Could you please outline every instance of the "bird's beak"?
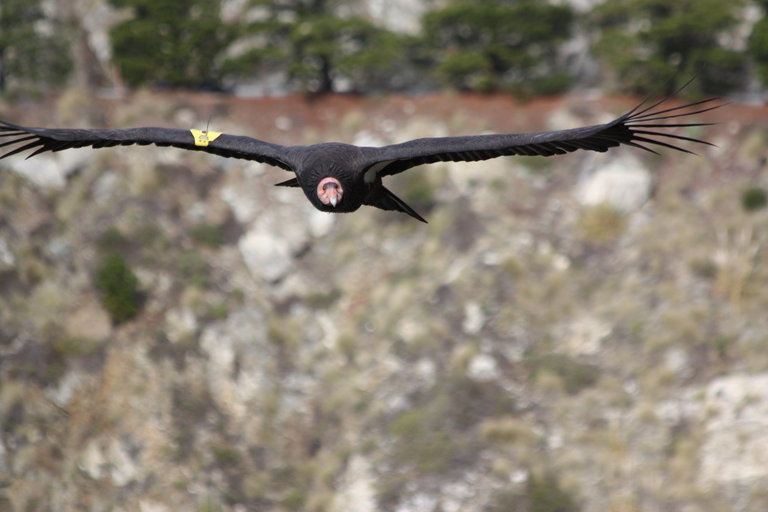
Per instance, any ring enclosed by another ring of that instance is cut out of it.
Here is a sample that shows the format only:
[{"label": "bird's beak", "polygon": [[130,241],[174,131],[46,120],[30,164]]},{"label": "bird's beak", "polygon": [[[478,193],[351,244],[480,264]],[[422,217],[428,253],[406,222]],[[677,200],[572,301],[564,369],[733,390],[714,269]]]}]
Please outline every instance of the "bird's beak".
[{"label": "bird's beak", "polygon": [[331,205],[334,209],[341,200],[344,192],[340,182],[335,178],[327,177],[320,181],[317,187],[317,198],[325,205]]}]

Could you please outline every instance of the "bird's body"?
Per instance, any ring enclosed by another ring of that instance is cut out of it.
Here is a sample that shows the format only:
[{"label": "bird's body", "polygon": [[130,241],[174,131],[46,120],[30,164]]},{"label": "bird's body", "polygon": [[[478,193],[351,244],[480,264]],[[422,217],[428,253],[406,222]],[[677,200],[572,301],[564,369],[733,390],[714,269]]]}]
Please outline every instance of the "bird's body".
[{"label": "bird's body", "polygon": [[30,157],[46,151],[56,151],[79,147],[97,148],[131,144],[167,146],[262,162],[293,172],[296,176],[277,185],[301,188],[314,207],[326,212],[352,212],[364,205],[403,212],[426,223],[422,217],[384,186],[381,179],[419,165],[443,161],[475,161],[510,155],[549,156],[568,153],[580,149],[602,152],[623,144],[654,152],[648,145],[654,145],[686,152],[690,151],[659,139],[663,138],[706,144],[703,140],[665,132],[667,128],[700,126],[712,123],[667,123],[671,120],[705,112],[721,106],[713,103],[716,99],[707,99],[681,106],[657,109],[666,99],[644,108],[639,106],[609,123],[563,130],[533,133],[426,138],[380,147],[363,147],[341,143],[323,143],[305,146],[285,146],[247,137],[205,131],[149,127],[126,129],[57,129],[24,127],[0,121],[0,142],[0,147],[18,145],[0,158],[33,149]]}]

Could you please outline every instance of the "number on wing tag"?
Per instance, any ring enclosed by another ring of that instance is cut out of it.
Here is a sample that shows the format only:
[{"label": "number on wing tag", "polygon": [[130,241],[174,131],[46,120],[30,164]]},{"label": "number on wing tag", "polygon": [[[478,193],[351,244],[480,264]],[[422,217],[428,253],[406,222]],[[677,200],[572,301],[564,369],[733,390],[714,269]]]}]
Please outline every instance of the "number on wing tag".
[{"label": "number on wing tag", "polygon": [[196,146],[208,146],[209,143],[213,141],[221,135],[221,132],[202,131],[202,130],[191,129],[190,131],[194,137],[194,141]]}]

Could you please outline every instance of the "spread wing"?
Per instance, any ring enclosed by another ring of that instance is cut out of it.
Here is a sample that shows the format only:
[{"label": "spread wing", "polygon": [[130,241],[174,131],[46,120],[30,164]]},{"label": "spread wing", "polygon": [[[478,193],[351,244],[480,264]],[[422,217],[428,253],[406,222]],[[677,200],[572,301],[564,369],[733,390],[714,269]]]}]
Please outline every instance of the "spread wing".
[{"label": "spread wing", "polygon": [[666,132],[670,128],[704,126],[714,123],[678,122],[677,119],[709,111],[722,106],[716,97],[674,107],[662,107],[668,98],[646,107],[642,104],[611,122],[599,125],[547,132],[515,134],[497,134],[416,139],[403,143],[378,148],[377,162],[367,168],[381,176],[385,176],[399,173],[418,165],[442,161],[477,161],[508,155],[549,156],[568,153],[581,149],[602,152],[620,145],[629,145],[655,153],[653,146],[668,148],[688,153],[692,152],[674,143],[681,141],[713,145],[703,140]]},{"label": "spread wing", "polygon": [[170,146],[188,150],[198,150],[222,156],[256,161],[276,166],[288,170],[292,170],[290,163],[286,161],[286,147],[279,145],[265,142],[250,137],[230,135],[204,131],[151,127],[146,127],[127,129],[73,129],[31,128],[0,121],[0,147],[17,146],[0,157],[0,159],[26,151],[32,151],[27,158],[44,152],[86,147],[98,148],[122,145],[145,145]]}]

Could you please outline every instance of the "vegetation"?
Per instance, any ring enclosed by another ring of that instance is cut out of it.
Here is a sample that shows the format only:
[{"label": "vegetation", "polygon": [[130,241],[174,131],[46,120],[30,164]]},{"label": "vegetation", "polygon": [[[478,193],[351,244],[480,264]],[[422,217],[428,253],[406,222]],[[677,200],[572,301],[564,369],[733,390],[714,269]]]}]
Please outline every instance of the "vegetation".
[{"label": "vegetation", "polygon": [[582,390],[592,386],[596,383],[599,377],[599,369],[593,365],[580,362],[567,356],[558,354],[545,354],[530,356],[524,361],[534,381],[544,376],[554,376],[559,379],[562,389],[569,394],[576,394]]},{"label": "vegetation", "polygon": [[563,489],[557,479],[550,475],[542,477],[531,476],[528,481],[524,492],[513,489],[504,489],[497,492],[488,510],[499,511],[514,511],[518,510],[528,512],[577,512],[581,510],[576,501],[568,492]]},{"label": "vegetation", "polygon": [[[129,16],[109,31],[113,63],[126,85],[200,88],[221,90],[254,77],[274,76],[284,80],[285,86],[310,92],[351,91],[387,91],[440,86],[481,92],[506,91],[523,95],[560,93],[571,85],[575,68],[569,64],[570,55],[564,45],[578,32],[592,33],[592,54],[621,89],[641,93],[670,92],[692,76],[697,77],[692,94],[721,94],[743,89],[751,73],[768,85],[768,3],[764,0],[679,0],[606,0],[578,17],[568,3],[545,3],[532,0],[482,0],[470,3],[454,0],[434,5],[423,14],[420,33],[406,34],[392,30],[366,16],[362,0],[296,0],[288,2],[253,0],[230,5],[225,17],[220,2],[157,0],[105,0]],[[89,66],[69,40],[84,31],[73,7],[44,11],[42,1],[9,0],[0,4],[0,92],[9,78],[21,86],[26,81],[56,85],[64,82],[72,65]],[[750,6],[762,8],[763,17],[755,22],[745,42],[744,8]]]},{"label": "vegetation", "polygon": [[423,20],[424,45],[433,68],[443,83],[457,89],[486,91],[505,90],[529,93],[540,91],[547,93],[560,92],[569,85],[569,77],[558,68],[558,48],[570,35],[574,16],[569,7],[549,5],[535,0],[512,2],[498,0],[482,0],[478,2],[451,1],[446,7],[428,13]]},{"label": "vegetation", "polygon": [[593,22],[601,33],[594,47],[596,54],[616,73],[620,87],[640,93],[658,93],[661,84],[666,84],[666,92],[672,92],[693,76],[697,77],[695,86],[704,94],[722,94],[744,85],[746,62],[744,54],[720,43],[727,36],[733,36],[739,24],[739,13],[744,1],[722,2],[718,0],[680,0],[672,3],[662,0],[610,0],[601,4],[592,12]]},{"label": "vegetation", "polygon": [[[111,509],[126,502],[152,509],[211,510],[443,510],[544,512],[590,510],[732,510],[744,504],[768,511],[764,471],[748,450],[762,443],[766,404],[768,268],[765,182],[755,169],[764,145],[745,157],[745,134],[762,143],[765,121],[754,116],[754,125],[735,130],[702,126],[707,139],[716,134],[719,148],[694,157],[664,154],[646,160],[664,177],[641,213],[575,205],[574,157],[547,160],[547,173],[512,170],[496,180],[498,190],[478,188],[472,202],[456,191],[439,168],[406,180],[394,192],[419,199],[426,209],[439,197],[428,226],[381,222],[372,229],[371,212],[335,217],[331,236],[301,235],[306,208],[278,200],[260,205],[259,222],[274,227],[273,239],[298,238],[288,278],[268,283],[239,255],[235,232],[254,223],[194,224],[223,214],[222,190],[250,186],[258,199],[271,187],[272,179],[252,179],[240,171],[211,173],[207,159],[188,159],[204,186],[131,187],[123,170],[126,152],[106,150],[71,175],[64,190],[44,190],[10,172],[0,173],[0,350],[0,438],[12,485],[0,485],[0,510]],[[294,116],[308,122],[280,136],[285,143],[306,144],[304,137],[351,140],[360,126],[322,129],[312,122],[311,109],[342,120],[334,104],[351,104],[359,118],[382,122],[402,104],[399,98],[356,99],[319,98]],[[104,111],[106,125],[117,126],[164,102],[163,112],[205,111],[206,102],[146,92]],[[427,104],[446,115],[404,121],[428,126],[449,123],[454,112],[491,99],[410,98],[415,113]],[[92,312],[95,287],[115,324],[95,333],[72,331],[72,315]],[[219,98],[222,127],[261,114],[234,98]],[[19,113],[18,123],[29,124],[57,111],[53,101],[42,101]],[[545,112],[538,103],[514,110],[526,120]],[[482,329],[467,328],[473,310],[482,311]],[[334,68],[334,88],[348,79]],[[425,63],[422,52],[408,66]],[[732,468],[752,470],[744,479]],[[133,262],[141,262],[141,283]]]},{"label": "vegetation", "polygon": [[[422,197],[426,206],[436,197],[429,225],[376,222],[376,211],[334,217],[330,234],[303,232],[315,219],[300,201],[269,200],[274,179],[255,179],[241,168],[212,173],[208,159],[188,158],[189,176],[176,174],[152,160],[136,162],[163,171],[164,187],[132,187],[123,151],[96,151],[62,190],[46,190],[10,172],[0,173],[0,265],[0,410],[2,443],[18,447],[4,455],[14,472],[12,486],[0,489],[15,510],[108,509],[127,502],[168,509],[234,511],[407,510],[516,511],[686,509],[717,512],[748,503],[768,511],[765,479],[734,478],[743,467],[761,471],[741,450],[760,445],[768,387],[765,383],[768,292],[767,209],[744,209],[742,193],[766,185],[756,168],[763,150],[745,155],[741,148],[764,141],[765,122],[744,106],[750,124],[734,130],[704,126],[696,133],[719,144],[695,157],[666,152],[642,160],[661,175],[654,197],[638,212],[579,206],[572,193],[579,181],[578,156],[551,159],[546,174],[512,166],[474,188],[471,201],[439,166],[392,186],[395,193]],[[288,101],[285,113],[308,124],[280,135],[286,144],[306,144],[306,138],[353,140],[362,124],[343,123],[328,127],[310,115],[317,110],[336,120],[353,110],[359,118],[393,122],[401,136],[429,135],[436,126],[458,123],[455,112],[498,105],[498,98],[431,96],[409,98],[415,112],[439,113],[427,118],[401,110],[403,98],[315,98],[313,102]],[[268,283],[238,249],[243,230],[265,230],[265,244],[295,240],[286,279]],[[146,92],[105,111],[106,125],[115,126],[161,102],[165,106],[147,122],[167,120],[165,112],[204,111],[211,98]],[[94,296],[98,263],[110,260],[99,296],[118,289],[139,312],[129,321],[112,320]],[[256,222],[232,219],[222,198],[232,187],[248,188],[260,210]],[[220,96],[221,127],[262,114],[262,103]],[[520,120],[549,117],[566,111],[560,102],[537,102],[513,109]],[[17,122],[30,124],[57,110],[52,98],[27,107]],[[718,398],[721,379],[729,379],[729,397]],[[147,150],[145,158],[167,158],[163,151]]]},{"label": "vegetation", "polygon": [[139,287],[139,281],[135,274],[120,253],[112,251],[103,256],[97,268],[95,279],[95,286],[101,294],[102,303],[114,322],[119,323],[129,320],[138,314],[144,302],[144,296]]},{"label": "vegetation", "polygon": [[235,33],[234,26],[220,21],[220,3],[203,0],[192,0],[181,2],[170,0],[109,0],[116,7],[129,8],[133,14],[131,18],[113,27],[110,34],[114,55],[113,59],[123,79],[129,86],[152,84],[176,87],[221,88],[224,62],[223,52],[234,39]]},{"label": "vegetation", "polygon": [[742,194],[742,205],[745,211],[753,211],[761,209],[765,207],[768,200],[765,189],[758,187],[748,187]]},{"label": "vegetation", "polygon": [[256,41],[252,48],[238,59],[239,65],[234,67],[244,74],[252,74],[254,69],[283,71],[287,74],[289,82],[299,86],[304,90],[323,93],[338,89],[340,82],[347,82],[347,89],[358,90],[396,88],[399,69],[404,59],[407,38],[377,26],[366,18],[350,14],[353,1],[306,0],[293,2],[275,2],[263,0],[251,0],[250,6],[263,14],[243,28],[244,32]]},{"label": "vegetation", "polygon": [[768,84],[768,0],[759,0],[755,2],[761,7],[763,16],[761,19],[756,22],[752,29],[748,42],[748,52],[755,67],[758,75],[763,84]]},{"label": "vegetation", "polygon": [[563,489],[558,481],[553,476],[546,476],[541,478],[533,477],[529,480],[527,488],[527,497],[529,504],[528,508],[529,512],[578,512],[580,509],[571,495]]},{"label": "vegetation", "polygon": [[221,227],[205,223],[201,223],[192,227],[190,231],[190,237],[197,243],[212,248],[220,247],[225,241],[225,234]]},{"label": "vegetation", "polygon": [[72,64],[70,56],[67,52],[69,44],[63,25],[55,20],[47,20],[42,8],[43,0],[3,0],[0,4],[0,93],[6,92],[11,85],[17,91],[30,86],[38,86],[43,83],[51,86],[63,83],[66,79]]}]

